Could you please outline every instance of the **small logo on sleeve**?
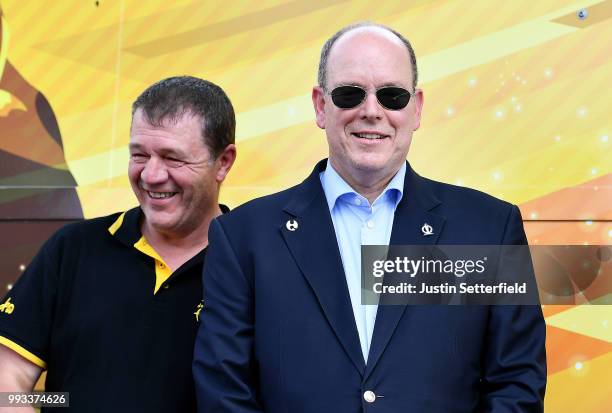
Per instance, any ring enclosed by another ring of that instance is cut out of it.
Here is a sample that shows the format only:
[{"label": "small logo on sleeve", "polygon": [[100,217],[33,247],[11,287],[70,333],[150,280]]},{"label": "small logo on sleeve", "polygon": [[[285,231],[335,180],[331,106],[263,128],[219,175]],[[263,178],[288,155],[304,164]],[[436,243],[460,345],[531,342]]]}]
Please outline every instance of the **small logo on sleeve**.
[{"label": "small logo on sleeve", "polygon": [[2,304],[0,304],[0,312],[4,313],[9,314],[13,313],[15,307],[13,303],[11,303],[11,299],[10,297]]},{"label": "small logo on sleeve", "polygon": [[199,322],[199,316],[201,311],[203,307],[203,300],[197,305],[196,310],[193,314],[195,315],[196,322]]}]

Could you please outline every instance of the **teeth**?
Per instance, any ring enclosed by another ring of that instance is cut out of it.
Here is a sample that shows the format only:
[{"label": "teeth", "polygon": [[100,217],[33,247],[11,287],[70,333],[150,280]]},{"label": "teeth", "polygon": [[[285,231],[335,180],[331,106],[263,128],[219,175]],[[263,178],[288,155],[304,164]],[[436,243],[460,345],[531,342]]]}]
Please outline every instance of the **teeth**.
[{"label": "teeth", "polygon": [[161,199],[168,198],[174,195],[174,192],[153,192],[147,191],[150,196],[155,199]]},{"label": "teeth", "polygon": [[360,138],[369,139],[373,140],[376,139],[382,139],[386,137],[386,135],[375,134],[371,133],[354,133],[354,135]]}]

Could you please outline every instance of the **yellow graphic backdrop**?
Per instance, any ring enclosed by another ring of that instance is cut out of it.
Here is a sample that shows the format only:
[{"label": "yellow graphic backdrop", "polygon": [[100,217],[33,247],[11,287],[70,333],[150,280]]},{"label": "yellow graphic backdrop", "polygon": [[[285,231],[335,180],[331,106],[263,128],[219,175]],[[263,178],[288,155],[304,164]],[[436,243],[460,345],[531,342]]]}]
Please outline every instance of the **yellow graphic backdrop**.
[{"label": "yellow graphic backdrop", "polygon": [[[126,177],[131,102],[145,87],[164,77],[182,74],[200,76],[221,85],[229,95],[237,112],[238,160],[222,190],[222,200],[230,206],[286,188],[302,180],[327,150],[324,133],[315,126],[309,93],[315,82],[319,51],[325,39],[343,25],[365,18],[392,26],[407,36],[415,46],[425,97],[423,125],[415,135],[408,160],[419,173],[437,180],[476,188],[520,205],[531,244],[610,244],[612,240],[612,160],[610,147],[612,87],[612,0],[603,1],[442,1],[438,0],[390,1],[297,0],[217,1],[58,0],[53,2],[2,0],[3,28],[0,69],[7,60],[49,100],[61,132],[66,163],[78,185],[77,190],[85,218],[103,215],[136,205]],[[612,306],[573,307],[550,306],[546,308],[549,381],[546,402],[546,412],[612,412]]]}]

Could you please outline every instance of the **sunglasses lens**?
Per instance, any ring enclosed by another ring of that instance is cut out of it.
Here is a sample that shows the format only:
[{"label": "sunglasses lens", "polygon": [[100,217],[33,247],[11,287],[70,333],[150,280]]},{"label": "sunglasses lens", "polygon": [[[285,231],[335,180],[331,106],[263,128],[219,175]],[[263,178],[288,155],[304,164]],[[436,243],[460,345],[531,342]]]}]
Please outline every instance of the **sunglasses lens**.
[{"label": "sunglasses lens", "polygon": [[353,108],[357,106],[364,100],[366,92],[362,89],[358,87],[352,86],[341,86],[332,90],[331,95],[332,100],[335,105],[339,108],[344,109],[348,109]]},{"label": "sunglasses lens", "polygon": [[386,87],[378,90],[376,94],[377,98],[381,105],[390,110],[399,110],[405,108],[409,102],[411,96],[409,92],[405,89],[396,87]]}]

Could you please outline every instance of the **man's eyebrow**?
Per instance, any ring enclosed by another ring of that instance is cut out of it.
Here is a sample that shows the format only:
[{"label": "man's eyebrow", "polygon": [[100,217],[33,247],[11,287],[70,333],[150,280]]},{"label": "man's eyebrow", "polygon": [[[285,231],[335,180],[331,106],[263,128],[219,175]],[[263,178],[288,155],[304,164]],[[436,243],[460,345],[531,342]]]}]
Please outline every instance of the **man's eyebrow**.
[{"label": "man's eyebrow", "polygon": [[[388,87],[395,87],[404,88],[408,90],[410,90],[410,88],[398,82],[385,82],[376,86],[376,90],[377,89]],[[355,86],[360,87],[366,89],[366,87],[358,82],[342,82],[332,87],[349,86]]]},{"label": "man's eyebrow", "polygon": [[[174,148],[163,148],[157,151],[161,155],[165,156],[169,155],[173,156],[182,157],[186,156],[184,152],[177,150]],[[129,149],[132,150],[144,150],[144,145],[143,145],[139,143],[130,143],[129,145]]]},{"label": "man's eyebrow", "polygon": [[398,82],[386,82],[377,87],[377,88],[390,87],[397,87],[409,89],[407,87],[403,85]]},{"label": "man's eyebrow", "polygon": [[162,156],[169,156],[167,155],[183,158],[187,156],[184,152],[177,150],[173,148],[164,148],[158,151]]}]

